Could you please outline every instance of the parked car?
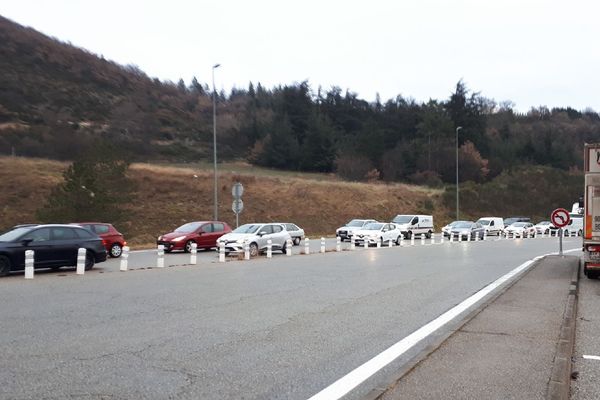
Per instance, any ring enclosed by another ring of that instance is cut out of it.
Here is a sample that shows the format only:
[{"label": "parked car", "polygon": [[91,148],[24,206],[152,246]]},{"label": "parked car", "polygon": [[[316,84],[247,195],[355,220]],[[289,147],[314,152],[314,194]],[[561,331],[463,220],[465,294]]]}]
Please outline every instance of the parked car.
[{"label": "parked car", "polygon": [[500,235],[504,229],[504,223],[502,218],[496,217],[482,217],[476,222],[481,224],[484,228],[488,236],[489,235]]},{"label": "parked car", "polygon": [[113,225],[107,223],[91,222],[75,223],[91,231],[96,234],[102,239],[109,256],[116,258],[120,257],[122,253],[122,248],[127,244],[122,234],[115,229]]},{"label": "parked car", "polygon": [[528,222],[515,222],[504,229],[504,235],[507,237],[515,236],[522,237],[535,237],[536,233],[536,229],[532,223]]},{"label": "parked car", "polygon": [[292,239],[294,245],[299,245],[301,241],[302,240],[303,240],[305,236],[305,232],[304,230],[293,223],[282,223],[290,235]]},{"label": "parked car", "polygon": [[526,217],[508,217],[510,218],[505,218],[503,222],[505,228],[511,225],[516,222],[531,222],[530,218]]},{"label": "parked car", "polygon": [[277,223],[252,223],[240,226],[231,232],[222,236],[218,241],[218,244],[224,243],[226,253],[235,252],[243,252],[245,243],[249,243],[250,256],[257,256],[260,252],[264,252],[267,248],[267,241],[272,240],[272,250],[277,251],[286,252],[287,240],[291,239],[291,235],[286,230],[283,224]]},{"label": "parked car", "polygon": [[479,236],[479,238],[483,238],[483,234],[485,230],[481,224],[470,221],[457,221],[457,223],[452,227],[451,232],[452,237],[463,239],[467,239],[471,238],[472,240]]},{"label": "parked car", "polygon": [[354,233],[356,243],[360,244],[366,241],[368,245],[374,245],[378,243],[382,245],[390,242],[400,243],[401,237],[402,234],[395,224],[376,222],[367,225]]},{"label": "parked car", "polygon": [[340,237],[342,241],[346,240],[350,241],[352,236],[355,231],[361,229],[365,226],[370,223],[377,222],[376,220],[370,219],[353,219],[343,226],[336,230],[336,237]]},{"label": "parked car", "polygon": [[65,266],[76,266],[79,248],[86,248],[85,270],[91,270],[96,263],[104,262],[107,258],[107,252],[100,237],[86,229],[82,227],[71,225],[49,224],[45,225],[30,225],[14,228],[0,235],[0,276],[8,275],[10,271],[16,271],[25,269],[25,250],[34,250],[34,268],[51,268],[55,269]]},{"label": "parked car", "polygon": [[405,238],[410,239],[414,235],[424,235],[428,238],[430,238],[434,230],[433,221],[433,217],[430,215],[397,215],[391,222],[397,225],[398,229],[401,231]]},{"label": "parked car", "polygon": [[449,237],[451,233],[451,228],[460,222],[462,221],[453,221],[442,228],[442,233],[445,237]]},{"label": "parked car", "polygon": [[542,221],[540,222],[534,226],[537,234],[552,234],[556,232],[557,228],[549,221]]},{"label": "parked car", "polygon": [[583,215],[579,214],[575,214],[571,213],[570,216],[570,221],[568,225],[564,229],[564,233],[570,236],[583,236]]},{"label": "parked car", "polygon": [[190,252],[192,248],[192,244],[196,243],[198,249],[208,249],[217,247],[217,240],[225,234],[231,232],[231,229],[227,223],[219,221],[198,221],[187,223],[177,228],[172,232],[159,236],[157,240],[158,245],[163,245],[166,252],[171,252],[175,250],[182,250],[185,252]]}]

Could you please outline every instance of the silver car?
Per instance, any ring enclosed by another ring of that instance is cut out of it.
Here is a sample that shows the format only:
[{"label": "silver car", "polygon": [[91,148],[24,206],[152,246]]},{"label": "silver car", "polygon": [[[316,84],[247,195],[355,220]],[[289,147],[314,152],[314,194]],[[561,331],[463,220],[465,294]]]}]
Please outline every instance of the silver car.
[{"label": "silver car", "polygon": [[451,229],[451,236],[462,239],[474,239],[478,236],[480,239],[483,238],[485,230],[481,224],[470,221],[458,221]]},{"label": "silver car", "polygon": [[305,231],[304,230],[293,223],[282,223],[290,235],[292,239],[294,245],[299,245],[302,239],[304,239],[305,235]]},{"label": "silver car", "polygon": [[287,239],[291,240],[291,236],[286,230],[284,225],[279,223],[254,223],[242,225],[231,232],[220,237],[217,241],[217,245],[224,244],[226,253],[234,252],[238,253],[244,251],[245,244],[248,243],[251,257],[257,256],[258,254],[267,250],[268,239],[272,241],[272,249],[286,253]]}]

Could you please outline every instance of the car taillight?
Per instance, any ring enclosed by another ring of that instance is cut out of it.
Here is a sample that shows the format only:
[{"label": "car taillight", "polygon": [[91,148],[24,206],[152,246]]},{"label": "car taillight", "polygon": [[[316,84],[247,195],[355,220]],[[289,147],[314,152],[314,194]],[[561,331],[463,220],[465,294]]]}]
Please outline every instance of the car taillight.
[{"label": "car taillight", "polygon": [[123,243],[123,246],[126,246],[127,244],[127,243],[125,240]]},{"label": "car taillight", "polygon": [[587,250],[593,252],[600,251],[600,246],[596,245],[588,245],[587,248]]},{"label": "car taillight", "polygon": [[107,241],[104,239],[102,239],[102,243],[105,247],[107,245]]}]

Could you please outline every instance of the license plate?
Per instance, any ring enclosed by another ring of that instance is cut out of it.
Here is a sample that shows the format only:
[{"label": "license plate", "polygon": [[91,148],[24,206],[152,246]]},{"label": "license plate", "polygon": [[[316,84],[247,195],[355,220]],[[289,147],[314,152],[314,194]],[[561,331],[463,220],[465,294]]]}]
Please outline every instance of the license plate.
[{"label": "license plate", "polygon": [[600,252],[590,252],[590,259],[594,259],[596,260],[600,259]]}]

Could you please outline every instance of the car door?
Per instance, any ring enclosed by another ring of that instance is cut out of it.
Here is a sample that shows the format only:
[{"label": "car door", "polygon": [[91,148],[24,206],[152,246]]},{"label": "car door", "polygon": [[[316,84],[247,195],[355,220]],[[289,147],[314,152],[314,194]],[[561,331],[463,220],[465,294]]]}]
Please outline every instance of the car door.
[{"label": "car door", "polygon": [[79,237],[73,229],[69,227],[51,227],[51,239],[53,243],[53,251],[54,255],[53,265],[58,266],[71,266],[76,265],[78,250],[80,246],[80,241]]},{"label": "car door", "polygon": [[271,239],[272,241],[273,231],[273,226],[271,225],[264,225],[258,230],[259,236],[258,234],[257,242],[259,249],[266,249],[267,243],[267,241]]},{"label": "car door", "polygon": [[419,221],[419,217],[415,216],[412,220],[410,229],[414,235],[420,233],[418,227]]},{"label": "car door", "polygon": [[388,242],[391,238],[391,224],[386,224],[382,227],[382,231],[381,235],[383,242]]},{"label": "car door", "polygon": [[216,246],[216,242],[221,236],[225,234],[225,227],[224,223],[220,222],[215,222],[213,223],[212,224],[212,228],[213,232],[211,233],[212,241],[211,239],[212,246]]},{"label": "car door", "polygon": [[273,232],[271,236],[272,236],[271,240],[272,240],[273,249],[282,249],[287,238],[287,234],[289,234],[284,228],[283,226],[277,224],[273,224],[272,227]]},{"label": "car door", "polygon": [[18,252],[18,257],[16,262],[19,266],[24,267],[25,257],[25,250],[34,250],[34,267],[45,267],[52,264],[54,256],[52,249],[53,242],[51,240],[51,233],[50,228],[46,227],[31,231],[19,239],[24,243],[22,252]]},{"label": "car door", "polygon": [[208,248],[216,246],[215,240],[213,234],[213,228],[212,223],[206,223],[199,227],[196,231],[196,235],[195,239],[197,243],[198,248]]}]

